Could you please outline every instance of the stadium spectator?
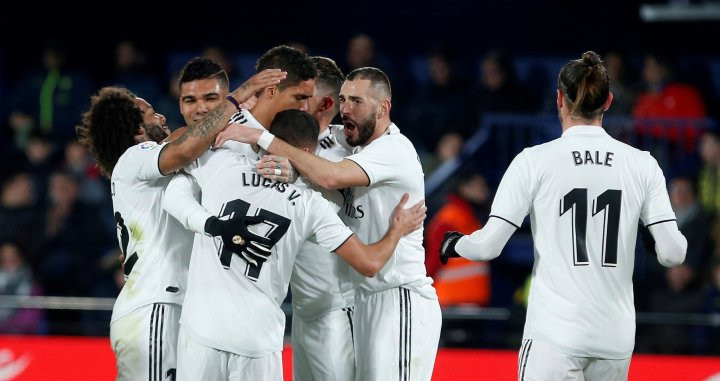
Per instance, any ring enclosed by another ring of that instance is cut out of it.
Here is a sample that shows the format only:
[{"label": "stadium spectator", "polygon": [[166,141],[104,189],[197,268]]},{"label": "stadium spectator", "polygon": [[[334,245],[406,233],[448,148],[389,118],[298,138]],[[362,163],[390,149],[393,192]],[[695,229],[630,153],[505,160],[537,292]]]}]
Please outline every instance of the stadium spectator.
[{"label": "stadium spectator", "polygon": [[[31,269],[27,264],[19,247],[14,243],[6,241],[0,244],[0,295],[13,296],[21,296],[40,295],[40,290],[34,282]],[[40,333],[43,326],[43,314],[41,310],[21,308],[0,308],[0,332],[17,334]]]},{"label": "stadium spectator", "polygon": [[706,131],[700,138],[699,152],[702,163],[702,167],[700,170],[698,182],[699,199],[704,211],[713,217],[717,217],[720,206],[720,138],[716,132]]},{"label": "stadium spectator", "polygon": [[484,56],[481,65],[481,84],[476,101],[476,110],[482,113],[495,112],[499,113],[506,112],[528,112],[535,111],[537,108],[530,91],[520,84],[516,79],[513,65],[510,57],[504,53],[497,51],[491,51]]},{"label": "stadium spectator", "polygon": [[462,174],[454,192],[448,195],[447,202],[435,215],[427,225],[425,232],[426,260],[427,275],[433,278],[440,305],[469,304],[483,306],[487,305],[490,299],[490,269],[487,262],[475,262],[462,258],[454,259],[443,267],[437,254],[439,252],[444,233],[450,230],[469,234],[481,228],[487,217],[488,204],[490,193],[485,179],[481,174]]},{"label": "stadium spectator", "polygon": [[450,132],[441,136],[438,141],[433,154],[420,154],[420,157],[425,177],[429,176],[439,167],[445,163],[457,157],[463,147],[464,141],[461,135],[456,132]]},{"label": "stadium spectator", "polygon": [[91,85],[89,77],[82,72],[72,71],[66,67],[66,50],[59,44],[51,43],[43,50],[41,67],[32,70],[21,80],[17,84],[9,99],[10,109],[9,123],[14,132],[14,141],[17,148],[21,150],[25,147],[28,138],[34,131],[38,130],[61,143],[73,137],[75,125],[79,118],[81,110],[85,107],[87,96],[90,92]]},{"label": "stadium spectator", "polygon": [[608,72],[610,80],[610,90],[614,96],[613,103],[606,113],[608,115],[622,116],[626,117],[631,115],[632,109],[635,104],[637,95],[635,90],[629,83],[627,69],[624,56],[616,52],[610,52],[605,57],[604,64]]},{"label": "stadium spectator", "polygon": [[442,136],[452,132],[457,132],[466,137],[472,134],[476,127],[477,113],[472,107],[471,97],[472,89],[468,86],[468,82],[456,75],[454,55],[448,48],[434,50],[427,59],[427,66],[430,82],[425,86],[419,88],[408,104],[407,121],[411,126],[422,126],[422,128],[410,129],[408,133],[414,142],[420,143],[420,151],[432,152]]},{"label": "stadium spectator", "polygon": [[[702,118],[706,116],[705,104],[698,90],[694,86],[674,81],[673,71],[669,60],[658,55],[646,55],[642,72],[642,76],[644,83],[644,90],[639,95],[633,110],[633,117],[638,118]],[[668,139],[679,147],[683,148],[687,151],[693,151],[699,134],[698,129],[691,125],[676,125],[670,126],[653,122],[640,122],[637,126],[637,132],[642,136],[648,136],[661,139]]]},{"label": "stadium spectator", "polygon": [[[157,78],[147,66],[145,53],[139,48],[135,42],[125,40],[118,43],[115,49],[115,71],[114,76],[111,82],[113,85],[122,86],[136,93],[142,94],[151,104],[160,97],[161,91]],[[88,91],[85,96],[90,93]]]},{"label": "stadium spectator", "polygon": [[42,212],[37,208],[36,199],[36,192],[31,177],[26,172],[19,172],[8,175],[3,183],[0,198],[0,241],[12,240],[25,247],[36,239],[31,233],[32,229],[37,223],[38,216]]}]

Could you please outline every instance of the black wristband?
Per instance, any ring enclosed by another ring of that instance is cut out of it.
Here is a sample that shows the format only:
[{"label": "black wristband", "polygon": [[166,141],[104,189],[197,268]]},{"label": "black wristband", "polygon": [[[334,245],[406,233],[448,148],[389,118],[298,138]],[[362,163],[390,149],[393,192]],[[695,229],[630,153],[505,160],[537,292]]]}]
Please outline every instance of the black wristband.
[{"label": "black wristband", "polygon": [[218,236],[220,233],[218,224],[220,220],[216,217],[214,216],[210,216],[206,221],[204,228],[205,232],[211,235],[212,236]]},{"label": "black wristband", "polygon": [[235,106],[238,111],[241,111],[241,107],[239,102],[232,96],[227,94],[226,99],[229,101]]}]

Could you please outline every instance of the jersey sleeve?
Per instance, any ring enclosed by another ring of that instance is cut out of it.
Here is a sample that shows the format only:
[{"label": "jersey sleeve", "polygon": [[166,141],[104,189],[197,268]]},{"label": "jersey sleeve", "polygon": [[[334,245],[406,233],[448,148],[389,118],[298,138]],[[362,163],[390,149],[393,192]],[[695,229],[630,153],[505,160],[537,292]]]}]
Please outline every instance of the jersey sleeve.
[{"label": "jersey sleeve", "polygon": [[147,181],[159,178],[164,177],[159,168],[159,157],[164,148],[167,143],[159,144],[148,141],[132,147],[133,152],[132,159],[133,166],[132,170],[138,180]]},{"label": "jersey sleeve", "polygon": [[339,247],[352,235],[352,231],[346,226],[342,222],[327,200],[321,197],[319,193],[313,192],[308,203],[308,208],[307,221],[304,222],[309,224],[311,234],[310,241],[319,245],[330,251],[334,251]]},{"label": "jersey sleeve", "polygon": [[204,228],[206,220],[212,216],[199,202],[201,191],[199,186],[192,176],[180,173],[173,177],[167,186],[162,202],[163,209],[176,219],[187,229],[201,234],[205,234]]},{"label": "jersey sleeve", "polygon": [[649,164],[647,182],[646,196],[642,208],[640,218],[647,226],[662,222],[668,221],[677,219],[672,209],[667,191],[665,178],[657,162],[653,157],[646,153],[649,157]]},{"label": "jersey sleeve", "polygon": [[368,177],[371,185],[381,182],[390,180],[398,176],[398,164],[402,164],[398,160],[398,158],[393,156],[394,151],[393,147],[388,145],[391,139],[378,139],[374,143],[369,145],[359,152],[355,154],[346,157],[346,159],[353,161],[361,167]]},{"label": "jersey sleeve", "polygon": [[533,184],[533,172],[526,149],[515,157],[506,171],[498,187],[491,209],[491,216],[499,218],[513,225],[517,228],[521,225],[525,217],[529,212],[532,204]]}]

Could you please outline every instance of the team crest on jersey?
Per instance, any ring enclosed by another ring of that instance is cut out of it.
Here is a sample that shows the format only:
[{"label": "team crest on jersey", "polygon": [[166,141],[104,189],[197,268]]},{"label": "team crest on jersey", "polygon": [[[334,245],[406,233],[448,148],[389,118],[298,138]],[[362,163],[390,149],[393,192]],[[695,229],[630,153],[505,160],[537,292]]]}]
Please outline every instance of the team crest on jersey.
[{"label": "team crest on jersey", "polygon": [[157,143],[148,141],[148,142],[141,143],[140,148],[140,149],[147,150],[152,149],[156,147],[158,147]]}]

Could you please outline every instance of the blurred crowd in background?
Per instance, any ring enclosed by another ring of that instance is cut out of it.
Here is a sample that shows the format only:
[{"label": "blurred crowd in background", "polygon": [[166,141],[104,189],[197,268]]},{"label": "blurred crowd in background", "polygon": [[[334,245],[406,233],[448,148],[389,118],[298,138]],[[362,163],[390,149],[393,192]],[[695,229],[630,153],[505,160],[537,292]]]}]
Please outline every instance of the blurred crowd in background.
[{"label": "blurred crowd in background", "polygon": [[[233,89],[254,73],[254,64],[261,51],[238,51],[211,45],[199,51],[178,51],[154,62],[133,40],[116,44],[112,75],[98,77],[91,75],[90,65],[104,64],[69,56],[61,44],[48,44],[33,66],[23,73],[3,74],[0,92],[0,295],[31,295],[116,297],[123,281],[108,182],[100,173],[86,149],[76,141],[74,129],[92,94],[105,85],[123,85],[150,102],[174,130],[183,125],[178,105],[177,72],[188,59],[201,55],[211,56],[227,70]],[[638,311],[682,313],[720,313],[720,138],[712,127],[720,115],[720,56],[666,56],[654,53],[600,52],[610,73],[614,101],[606,116],[622,118],[687,118],[688,128],[658,131],[649,125],[638,125],[636,133],[686,152],[695,161],[677,171],[666,172],[671,200],[680,227],[689,243],[686,263],[666,270],[639,248],[636,263],[636,304]],[[470,55],[447,46],[438,46],[416,55],[396,57],[389,51],[379,51],[370,35],[358,34],[334,55],[323,49],[287,42],[313,55],[327,55],[336,60],[345,73],[357,67],[376,66],[387,72],[393,87],[392,119],[417,147],[427,177],[444,163],[458,157],[465,142],[481,128],[483,117],[496,114],[555,115],[555,92],[558,69],[575,53],[564,56],[511,55],[495,49]],[[425,230],[428,275],[434,278],[442,306],[461,305],[510,308],[514,316],[507,322],[444,323],[443,344],[461,346],[512,347],[519,341],[528,279],[532,266],[532,249],[526,251],[526,261],[481,263],[458,260],[442,267],[436,254],[444,231],[453,230],[469,233],[481,227],[487,219],[498,178],[470,165],[454,175],[440,191],[441,202],[432,206]],[[109,312],[48,311],[0,308],[0,332],[104,335],[108,332]],[[720,353],[720,327],[656,324],[638,327],[637,350],[662,353]],[[470,160],[494,154],[491,146]],[[480,332],[468,328],[469,323],[484,328]]]}]

